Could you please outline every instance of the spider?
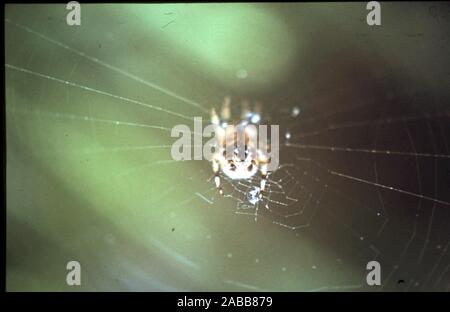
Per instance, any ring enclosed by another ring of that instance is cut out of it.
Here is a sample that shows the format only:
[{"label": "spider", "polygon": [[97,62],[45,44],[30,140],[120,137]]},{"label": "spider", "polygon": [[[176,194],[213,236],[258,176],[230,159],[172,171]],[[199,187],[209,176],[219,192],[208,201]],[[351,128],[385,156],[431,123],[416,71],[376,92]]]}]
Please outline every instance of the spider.
[{"label": "spider", "polygon": [[[266,187],[268,172],[268,164],[270,161],[267,151],[270,146],[267,143],[265,151],[257,147],[257,135],[256,126],[260,124],[261,118],[261,108],[259,103],[255,103],[253,110],[250,110],[250,106],[247,100],[242,101],[242,106],[240,119],[236,120],[231,118],[231,114],[230,97],[225,97],[219,117],[214,108],[211,111],[211,122],[216,128],[216,137],[218,146],[212,156],[212,169],[214,173],[214,181],[220,195],[225,195],[221,184],[220,171],[231,180],[250,179],[259,171],[261,179],[257,196],[261,200]],[[237,141],[241,139],[244,144]],[[248,125],[253,125],[253,127],[248,127]]]}]

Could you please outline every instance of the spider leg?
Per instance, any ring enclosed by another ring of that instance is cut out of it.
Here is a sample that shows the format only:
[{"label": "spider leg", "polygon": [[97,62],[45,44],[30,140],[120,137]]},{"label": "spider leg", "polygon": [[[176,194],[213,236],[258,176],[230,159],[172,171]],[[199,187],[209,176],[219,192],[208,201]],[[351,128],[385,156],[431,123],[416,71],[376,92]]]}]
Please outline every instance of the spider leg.
[{"label": "spider leg", "polygon": [[231,98],[228,96],[224,98],[224,100],[221,112],[221,119],[227,121],[230,119],[231,115],[231,107],[230,109]]},{"label": "spider leg", "polygon": [[242,120],[246,120],[249,116],[250,112],[250,108],[249,101],[246,99],[245,98],[242,102],[241,118]]},{"label": "spider leg", "polygon": [[220,121],[219,117],[216,112],[215,108],[212,108],[211,113],[211,124],[215,125],[219,125]]},{"label": "spider leg", "polygon": [[267,176],[268,172],[267,168],[268,166],[266,162],[262,163],[261,164],[260,172],[261,174],[261,178],[260,187],[259,198],[262,199],[264,194],[267,182]]},{"label": "spider leg", "polygon": [[214,158],[212,162],[212,167],[214,174],[214,180],[216,187],[218,190],[220,195],[224,195],[223,190],[221,186],[221,180],[219,174],[219,162]]},{"label": "spider leg", "polygon": [[255,102],[253,111],[256,115],[257,114],[261,115],[262,108],[261,103],[257,102]]}]

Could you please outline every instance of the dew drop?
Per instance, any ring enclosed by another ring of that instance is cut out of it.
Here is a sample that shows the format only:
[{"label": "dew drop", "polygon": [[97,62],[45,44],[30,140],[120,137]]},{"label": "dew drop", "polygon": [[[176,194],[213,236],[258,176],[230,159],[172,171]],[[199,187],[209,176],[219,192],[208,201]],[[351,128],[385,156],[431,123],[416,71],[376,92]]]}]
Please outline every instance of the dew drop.
[{"label": "dew drop", "polygon": [[288,141],[291,137],[291,133],[290,132],[286,132],[285,137]]},{"label": "dew drop", "polygon": [[238,71],[237,69],[236,76],[239,79],[246,79],[248,76],[248,72],[244,69],[239,69]]},{"label": "dew drop", "polygon": [[293,117],[297,117],[300,113],[300,108],[296,106],[292,108],[291,115]]}]

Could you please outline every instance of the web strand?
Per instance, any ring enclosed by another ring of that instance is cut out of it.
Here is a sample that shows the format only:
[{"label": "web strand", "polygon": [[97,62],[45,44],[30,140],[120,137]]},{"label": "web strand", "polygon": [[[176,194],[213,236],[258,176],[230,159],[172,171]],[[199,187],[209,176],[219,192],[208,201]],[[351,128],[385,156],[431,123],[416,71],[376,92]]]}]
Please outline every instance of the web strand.
[{"label": "web strand", "polygon": [[107,63],[78,50],[38,32],[28,27],[14,22],[9,19],[5,19],[5,23],[6,22],[36,36],[71,52],[88,60],[129,78],[144,85],[154,89],[176,99],[186,103],[208,114],[208,110],[203,107],[198,103],[181,96],[167,89],[150,82],[139,77]]}]

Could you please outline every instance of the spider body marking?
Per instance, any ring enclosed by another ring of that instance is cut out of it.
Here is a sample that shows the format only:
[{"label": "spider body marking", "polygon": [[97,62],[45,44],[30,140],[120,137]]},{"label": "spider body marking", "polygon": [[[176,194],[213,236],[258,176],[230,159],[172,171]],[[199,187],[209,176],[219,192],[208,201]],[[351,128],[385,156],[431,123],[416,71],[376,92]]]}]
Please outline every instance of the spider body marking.
[{"label": "spider body marking", "polygon": [[[220,195],[224,195],[221,181],[220,172],[232,180],[250,179],[258,173],[261,175],[258,198],[261,199],[266,188],[268,171],[267,166],[270,160],[266,152],[268,147],[264,150],[258,148],[257,132],[256,127],[261,121],[261,109],[258,103],[255,104],[253,110],[251,110],[247,101],[242,101],[242,106],[240,119],[234,121],[231,117],[230,97],[225,97],[220,114],[220,118],[213,107],[211,114],[211,123],[216,126],[216,132],[218,147],[212,157],[212,167],[214,174],[214,181]],[[254,127],[247,127],[252,124]]]}]

